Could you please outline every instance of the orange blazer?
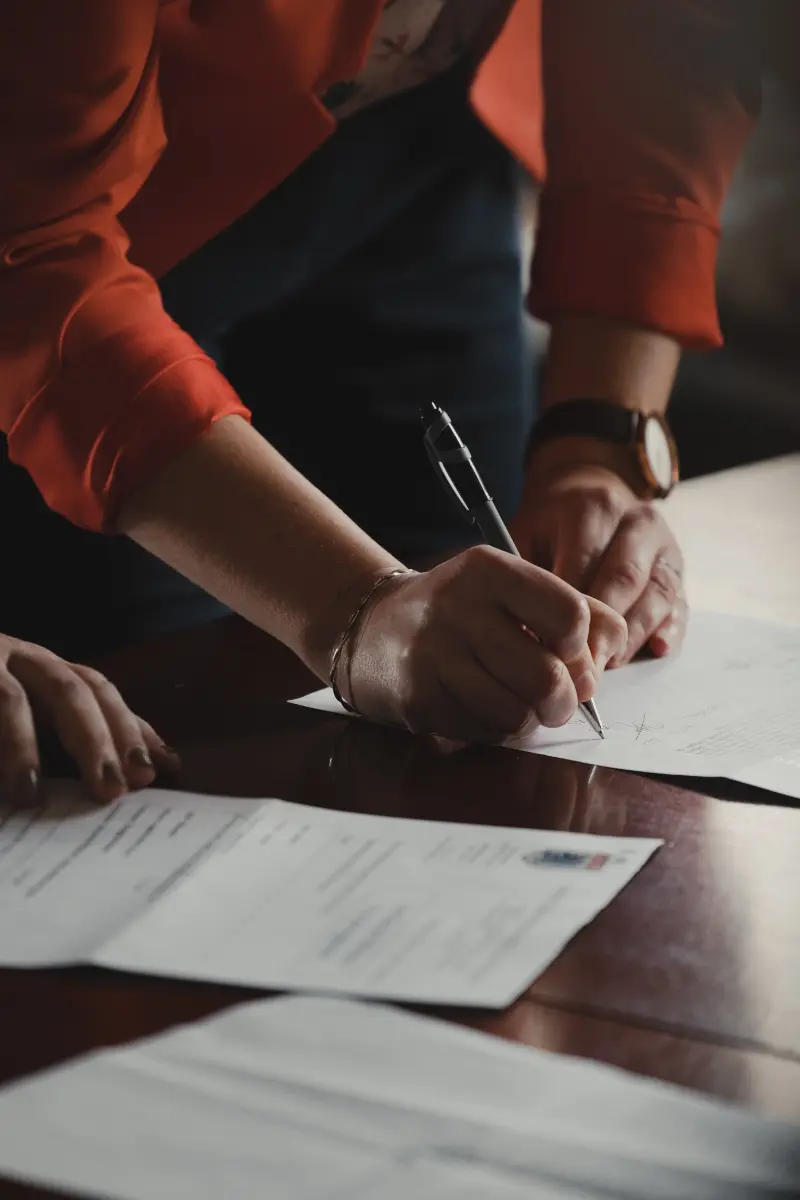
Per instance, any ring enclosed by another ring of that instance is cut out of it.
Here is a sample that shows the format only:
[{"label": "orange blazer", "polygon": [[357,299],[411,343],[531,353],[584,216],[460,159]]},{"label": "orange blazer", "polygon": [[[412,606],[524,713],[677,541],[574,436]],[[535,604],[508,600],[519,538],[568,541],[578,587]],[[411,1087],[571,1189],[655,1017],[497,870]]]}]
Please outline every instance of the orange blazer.
[{"label": "orange blazer", "polygon": [[[0,429],[7,433],[11,459],[27,468],[50,507],[89,529],[111,529],[119,503],[223,415],[247,412],[215,366],[163,310],[155,279],[254,205],[329,136],[336,124],[316,97],[332,83],[358,73],[383,4],[378,0],[0,0]],[[754,85],[744,71],[729,0],[518,0],[476,73],[470,96],[477,114],[544,186],[530,303],[545,320],[562,310],[601,314],[666,331],[688,345],[709,346],[719,341],[713,290],[719,208],[752,119]]]}]

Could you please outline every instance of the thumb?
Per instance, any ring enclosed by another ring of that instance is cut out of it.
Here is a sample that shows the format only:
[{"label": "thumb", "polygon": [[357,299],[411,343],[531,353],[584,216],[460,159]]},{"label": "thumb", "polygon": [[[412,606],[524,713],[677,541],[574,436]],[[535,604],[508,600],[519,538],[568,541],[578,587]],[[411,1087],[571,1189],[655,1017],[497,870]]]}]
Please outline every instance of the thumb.
[{"label": "thumb", "polygon": [[617,521],[613,514],[597,504],[569,504],[561,510],[556,526],[553,548],[553,573],[579,590],[585,592],[588,588],[596,566],[614,535]]}]

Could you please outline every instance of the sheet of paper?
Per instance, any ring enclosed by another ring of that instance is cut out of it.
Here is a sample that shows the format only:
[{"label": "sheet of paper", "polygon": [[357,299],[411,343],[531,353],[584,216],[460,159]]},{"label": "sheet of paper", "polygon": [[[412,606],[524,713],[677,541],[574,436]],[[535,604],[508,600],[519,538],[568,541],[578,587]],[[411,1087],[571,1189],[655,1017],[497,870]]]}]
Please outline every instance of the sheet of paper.
[{"label": "sheet of paper", "polygon": [[306,998],[256,1002],[120,1050],[104,1051],[0,1092],[0,1173],[80,1193],[120,1200],[220,1200],[409,1200],[631,1200],[731,1200],[794,1197],[800,1192],[800,1141],[798,1129],[600,1065],[520,1047],[478,1033],[379,1006],[332,1000]]},{"label": "sheet of paper", "polygon": [[226,855],[214,858],[110,940],[91,959],[98,964],[132,971],[224,981],[266,988],[344,993],[420,1002],[505,1007],[554,959],[563,946],[619,892],[661,843],[654,840],[457,825],[334,812],[272,800]]},{"label": "sheet of paper", "polygon": [[46,802],[40,809],[21,811],[0,810],[0,964],[4,966],[42,966],[85,961],[110,935],[169,890],[211,854],[230,847],[259,809],[253,801],[200,796],[154,789],[132,795],[105,809],[86,803],[76,784],[56,783],[48,786]]},{"label": "sheet of paper", "polygon": [[[533,736],[508,742],[510,747],[593,764],[650,773],[743,778],[794,796],[800,791],[800,628],[708,613],[693,613],[684,651],[674,659],[639,663],[605,675],[597,699],[606,729],[606,740],[598,739],[579,714],[563,729],[537,731]],[[323,690],[295,702],[324,711],[343,712],[330,691]]]},{"label": "sheet of paper", "polygon": [[748,767],[731,772],[730,777],[737,781],[800,800],[800,741],[796,747],[783,750],[776,756]]}]

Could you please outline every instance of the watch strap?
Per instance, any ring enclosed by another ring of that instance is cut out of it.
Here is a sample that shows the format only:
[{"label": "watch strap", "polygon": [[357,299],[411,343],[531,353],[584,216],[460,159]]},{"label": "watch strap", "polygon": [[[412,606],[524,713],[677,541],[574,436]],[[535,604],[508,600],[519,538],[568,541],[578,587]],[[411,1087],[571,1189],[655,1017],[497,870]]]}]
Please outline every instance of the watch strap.
[{"label": "watch strap", "polygon": [[577,399],[557,404],[543,412],[534,425],[531,437],[531,445],[556,438],[569,437],[594,437],[624,445],[633,445],[640,417],[638,412],[614,403]]}]

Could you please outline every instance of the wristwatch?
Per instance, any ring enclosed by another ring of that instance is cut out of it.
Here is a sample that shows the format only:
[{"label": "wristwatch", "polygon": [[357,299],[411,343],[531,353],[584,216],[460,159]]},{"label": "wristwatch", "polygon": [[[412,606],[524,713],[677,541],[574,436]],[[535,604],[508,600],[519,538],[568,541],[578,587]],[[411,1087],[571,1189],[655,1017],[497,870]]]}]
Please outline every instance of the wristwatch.
[{"label": "wristwatch", "polygon": [[679,480],[679,466],[677,448],[668,424],[661,414],[635,411],[614,403],[581,399],[576,399],[556,404],[544,412],[534,425],[530,442],[531,449],[550,440],[574,437],[598,439],[617,444],[630,455],[630,475],[637,485],[635,489],[642,499],[665,498]]}]

